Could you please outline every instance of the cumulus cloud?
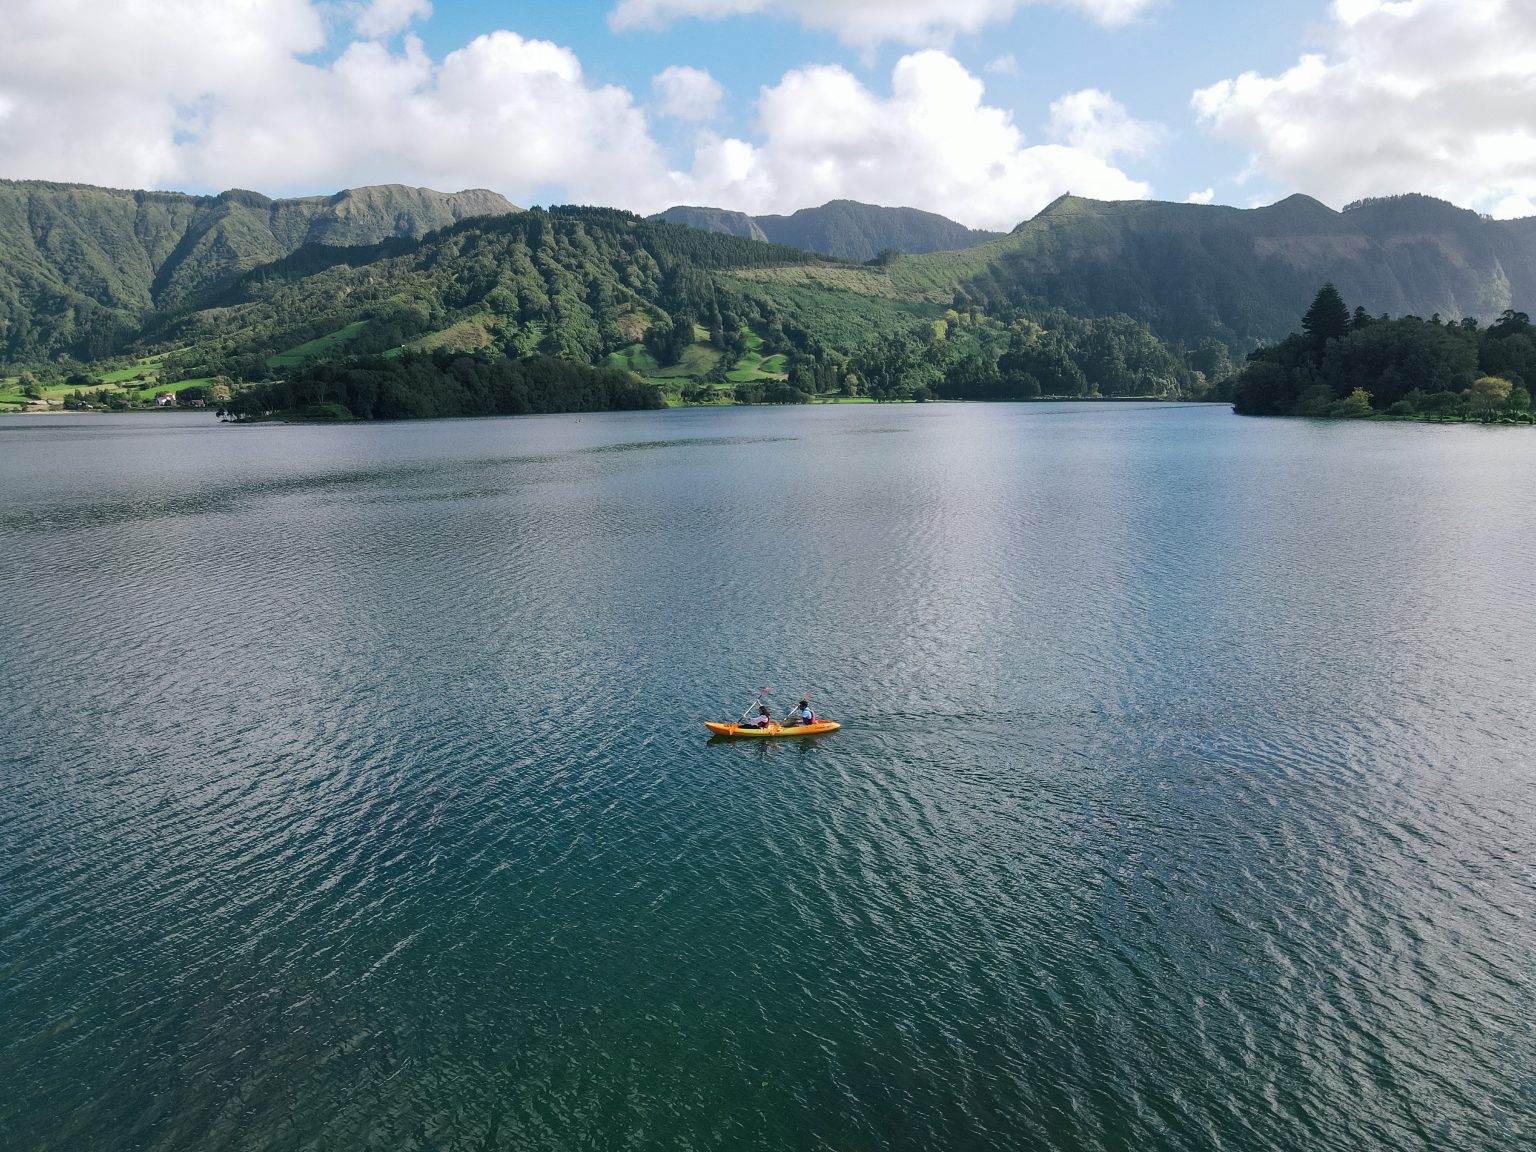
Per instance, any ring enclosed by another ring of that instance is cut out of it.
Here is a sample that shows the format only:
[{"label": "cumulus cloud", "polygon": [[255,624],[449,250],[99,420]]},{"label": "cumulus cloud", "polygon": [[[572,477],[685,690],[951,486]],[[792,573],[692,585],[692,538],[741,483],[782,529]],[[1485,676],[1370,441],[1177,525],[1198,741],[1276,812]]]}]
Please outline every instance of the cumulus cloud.
[{"label": "cumulus cloud", "polygon": [[1190,192],[1186,197],[1185,203],[1203,205],[1210,204],[1214,201],[1215,191],[1213,187],[1209,187],[1203,190]]},{"label": "cumulus cloud", "polygon": [[359,14],[355,22],[355,27],[360,35],[370,38],[387,38],[404,29],[415,19],[426,20],[430,18],[433,9],[429,0],[372,0]]},{"label": "cumulus cloud", "polygon": [[[492,32],[436,59],[415,35],[363,38],[328,46],[321,6],[301,0],[252,0],[240,5],[209,5],[200,0],[139,0],[134,6],[105,6],[94,20],[82,20],[72,0],[13,0],[5,39],[0,39],[0,175],[149,188],[218,189],[241,185],[273,194],[311,193],[371,183],[399,182],[440,188],[491,187],[520,202],[562,199],[652,211],[677,203],[708,203],[755,212],[785,212],[841,197],[931,209],[976,226],[1007,228],[1065,191],[1103,198],[1143,198],[1150,189],[1117,166],[1116,156],[1135,154],[1157,136],[1101,91],[1069,94],[1052,107],[1047,140],[1028,142],[1008,111],[985,103],[983,82],[946,53],[926,49],[896,63],[887,95],[835,65],[794,69],[758,94],[755,129],[746,140],[702,130],[687,163],[676,167],[653,138],[645,111],[626,88],[591,82],[571,49],[506,31]],[[719,84],[706,72],[676,67],[656,76],[660,110],[698,117],[719,104]],[[131,80],[113,81],[124,58],[137,62]],[[416,7],[391,8],[396,22]],[[313,62],[329,46],[330,63]]]},{"label": "cumulus cloud", "polygon": [[1050,105],[1050,130],[1052,137],[1080,150],[1107,160],[1119,155],[1130,156],[1144,155],[1158,146],[1167,135],[1161,126],[1132,119],[1126,109],[1105,92],[1098,89],[1085,89],[1062,97]]},{"label": "cumulus cloud", "polygon": [[[570,49],[503,31],[487,34],[435,61],[413,35],[394,51],[377,39],[354,40],[328,65],[304,61],[327,46],[320,6],[301,0],[255,0],[239,5],[207,4],[199,0],[142,0],[134,5],[105,5],[88,20],[60,0],[16,0],[0,43],[0,99],[13,109],[0,123],[0,172],[7,176],[71,180],[134,187],[251,187],[273,192],[329,189],[374,182],[415,182],[447,189],[489,185],[521,199],[554,184],[576,199],[613,203],[664,200],[669,181],[666,163],[629,91],[590,83]],[[371,12],[387,27],[385,6],[374,5]],[[392,20],[415,7],[390,7]],[[135,61],[130,75],[123,74],[122,60]]]},{"label": "cumulus cloud", "polygon": [[196,178],[185,172],[177,141],[203,124],[214,92],[262,92],[293,71],[295,58],[324,48],[326,30],[317,10],[306,0],[261,0],[239,5],[207,4],[194,0],[148,0],[136,5],[88,5],[79,0],[9,0],[0,41],[0,99],[11,111],[0,123],[0,162],[7,176],[52,178],[143,187]]},{"label": "cumulus cloud", "polygon": [[1016,76],[1020,74],[1020,70],[1016,55],[1009,53],[993,59],[984,66],[984,71],[993,74]]},{"label": "cumulus cloud", "polygon": [[833,65],[792,70],[775,86],[762,91],[758,105],[761,142],[711,138],[701,145],[694,171],[685,178],[695,202],[721,203],[751,212],[781,212],[842,197],[931,209],[975,226],[1006,229],[1066,191],[1103,199],[1142,198],[1151,189],[1109,163],[1107,155],[1120,139],[1135,136],[1122,109],[1105,97],[1077,116],[1064,116],[1093,147],[1066,142],[1028,145],[1007,111],[984,103],[983,83],[948,54],[928,49],[902,58],[894,68],[889,98],[871,91],[849,72]]},{"label": "cumulus cloud", "polygon": [[658,101],[657,110],[659,114],[681,120],[704,121],[715,119],[719,113],[719,106],[724,96],[724,89],[716,79],[707,71],[685,66],[671,66],[652,78],[652,87]]},{"label": "cumulus cloud", "polygon": [[1196,91],[1191,102],[1202,124],[1214,133],[1240,142],[1252,151],[1249,174],[1338,203],[1372,195],[1419,191],[1501,215],[1521,214],[1536,198],[1536,6],[1525,0],[1335,0],[1324,51],[1304,56],[1277,77],[1249,72]]},{"label": "cumulus cloud", "polygon": [[[759,13],[797,20],[808,27],[832,31],[848,43],[868,46],[891,40],[916,45],[947,45],[956,34],[975,33],[986,26],[1010,20],[1017,10],[1036,0],[619,0],[608,17],[614,29],[659,28],[680,18],[715,19]],[[1057,6],[1078,10],[1106,26],[1126,23],[1150,6],[1156,0],[1049,0]]]}]

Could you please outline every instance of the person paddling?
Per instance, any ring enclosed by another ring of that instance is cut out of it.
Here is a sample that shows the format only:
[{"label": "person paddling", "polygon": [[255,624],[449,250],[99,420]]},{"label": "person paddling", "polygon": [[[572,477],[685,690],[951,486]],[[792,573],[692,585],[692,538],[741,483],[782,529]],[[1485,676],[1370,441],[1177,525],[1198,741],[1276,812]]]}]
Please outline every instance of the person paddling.
[{"label": "person paddling", "polygon": [[798,727],[810,725],[816,723],[816,716],[809,704],[808,698],[802,698],[786,719],[786,726]]},{"label": "person paddling", "polygon": [[762,728],[767,728],[772,724],[770,712],[766,705],[759,704],[757,715],[744,722],[743,726],[747,727]]}]

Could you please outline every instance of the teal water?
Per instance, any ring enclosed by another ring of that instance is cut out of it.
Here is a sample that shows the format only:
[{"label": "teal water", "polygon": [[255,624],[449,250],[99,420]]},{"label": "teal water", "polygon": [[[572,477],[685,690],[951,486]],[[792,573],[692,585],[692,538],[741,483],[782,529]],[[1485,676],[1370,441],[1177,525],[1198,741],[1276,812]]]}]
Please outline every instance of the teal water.
[{"label": "teal water", "polygon": [[[1536,765],[1536,437],[1530,431],[1240,419],[1222,408],[1120,405],[947,405],[690,411],[347,427],[234,427],[169,415],[0,420],[0,1148],[13,1149],[1526,1149],[1536,1140]],[[783,707],[802,689],[845,728],[813,742],[709,743],[700,721],[737,713],[766,681]]]}]

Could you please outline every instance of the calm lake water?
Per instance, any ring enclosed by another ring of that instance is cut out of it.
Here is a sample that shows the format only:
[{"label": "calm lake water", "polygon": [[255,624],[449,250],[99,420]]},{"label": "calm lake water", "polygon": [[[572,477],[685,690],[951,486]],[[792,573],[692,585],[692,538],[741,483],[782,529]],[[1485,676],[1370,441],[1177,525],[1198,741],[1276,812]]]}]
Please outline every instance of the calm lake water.
[{"label": "calm lake water", "polygon": [[[947,405],[690,411],[344,427],[225,427],[200,414],[0,420],[0,1146],[8,1150],[381,1149],[1528,1150],[1536,1140],[1536,433],[1519,430],[1242,419],[1223,408],[1119,405]],[[700,721],[736,715],[766,682],[783,708],[803,689],[844,729],[814,742],[710,743]]]}]

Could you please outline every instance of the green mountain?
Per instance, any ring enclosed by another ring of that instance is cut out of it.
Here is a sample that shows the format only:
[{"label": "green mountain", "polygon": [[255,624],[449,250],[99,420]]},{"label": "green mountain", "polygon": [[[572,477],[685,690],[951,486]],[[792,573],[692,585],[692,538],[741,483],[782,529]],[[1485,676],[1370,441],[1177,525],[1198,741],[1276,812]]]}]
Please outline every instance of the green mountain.
[{"label": "green mountain", "polygon": [[1213,337],[1238,353],[1286,335],[1322,283],[1331,280],[1347,298],[1371,312],[1488,319],[1536,300],[1536,219],[1497,222],[1426,196],[1408,196],[1365,202],[1340,213],[1298,194],[1273,205],[1252,210],[1148,201],[1106,202],[1064,196],[1007,236],[959,251],[902,257],[875,268],[781,275],[769,269],[749,272],[771,296],[803,299],[808,288],[960,308],[1060,309],[1079,317],[1126,315],[1144,322],[1163,339],[1192,346]]},{"label": "green mountain", "polygon": [[37,359],[65,352],[86,360],[108,353],[152,313],[175,308],[253,268],[288,255],[306,244],[369,244],[391,237],[417,237],[466,217],[519,211],[498,194],[480,189],[451,194],[393,185],[346,190],[332,196],[274,200],[255,192],[233,190],[214,196],[107,189],[82,185],[0,180],[0,361]]},{"label": "green mountain", "polygon": [[716,232],[766,242],[770,239],[753,218],[744,213],[708,207],[684,206],[675,206],[655,215],[651,219],[711,232]]},{"label": "green mountain", "polygon": [[[536,356],[636,373],[676,399],[787,398],[817,393],[901,396],[1201,395],[1230,373],[1233,358],[1286,335],[1324,280],[1370,311],[1490,319],[1536,299],[1536,220],[1497,222],[1418,195],[1364,203],[1339,213],[1301,195],[1254,210],[1149,202],[1106,203],[1065,196],[1007,235],[963,249],[854,263],[719,230],[701,230],[608,209],[561,208],[464,219],[416,238],[388,191],[306,202],[329,207],[309,217],[244,192],[203,200],[128,193],[86,197],[17,259],[0,252],[0,283],[18,283],[46,249],[55,267],[78,255],[66,310],[79,324],[89,273],[128,279],[105,255],[141,252],[143,288],[134,310],[93,305],[112,321],[110,348],[138,359],[96,368],[96,375],[148,392],[180,381],[293,379],[316,365],[356,356]],[[232,234],[249,239],[259,223],[267,243],[287,245],[289,254],[239,273]],[[13,307],[13,329],[68,332],[56,313]],[[304,243],[315,235],[348,236],[387,236],[365,246]],[[172,258],[179,245],[206,261],[203,275]],[[194,228],[196,212],[217,209],[222,225]],[[128,244],[119,214],[134,204]],[[87,207],[107,215],[93,231]],[[176,271],[160,287],[152,268]]]},{"label": "green mountain", "polygon": [[[677,401],[796,400],[825,393],[881,398],[1200,394],[1227,363],[1219,347],[1203,360],[1187,359],[1132,318],[1078,319],[1054,309],[1020,309],[1006,300],[955,310],[958,280],[933,293],[910,280],[922,257],[863,266],[765,242],[646,220],[617,210],[571,207],[468,220],[424,237],[349,248],[312,245],[247,274],[194,310],[166,314],[145,328],[134,350],[139,367],[115,365],[110,377],[156,380],[134,385],[143,392],[179,381],[275,381],[251,401],[258,406],[322,406],[341,389],[375,413],[377,389],[393,390],[387,413],[497,410],[492,387],[470,399],[452,387],[429,389],[443,400],[408,399],[397,391],[402,382],[472,370],[464,353],[520,361],[535,357],[632,372]],[[315,373],[317,364],[373,356],[369,382]],[[378,357],[408,360],[411,368],[398,377],[378,367]]]},{"label": "green mountain", "polygon": [[613,209],[562,208],[467,220],[417,240],[391,240],[367,247],[303,247],[284,259],[249,272],[194,311],[168,314],[144,329],[137,351],[172,353],[171,368],[193,375],[227,374],[251,379],[319,358],[392,352],[487,349],[519,357],[539,354],[589,364],[611,363],[666,375],[702,335],[723,348],[748,327],[772,327],[751,296],[732,287],[729,274],[764,266],[785,268],[824,263],[822,258],[794,249],[642,219]]},{"label": "green mountain", "polygon": [[998,233],[972,229],[938,214],[902,207],[881,207],[848,200],[835,200],[816,208],[802,209],[788,216],[767,215],[754,218],[770,241],[857,261],[868,261],[889,250],[914,254],[950,251],[970,247],[997,237]]},{"label": "green mountain", "polygon": [[800,210],[790,215],[753,216],[716,208],[678,206],[652,217],[671,223],[777,243],[853,261],[868,261],[887,251],[923,253],[961,249],[996,238],[1002,234],[972,229],[936,214],[909,208],[891,208],[838,199],[819,207]]}]

